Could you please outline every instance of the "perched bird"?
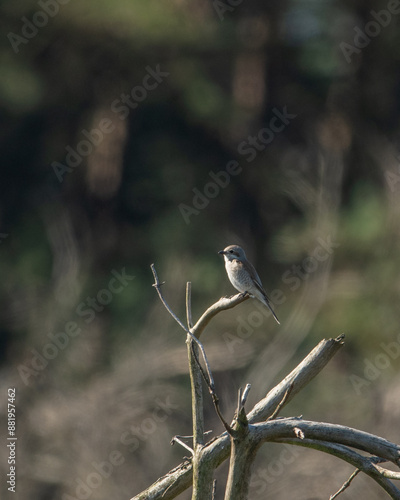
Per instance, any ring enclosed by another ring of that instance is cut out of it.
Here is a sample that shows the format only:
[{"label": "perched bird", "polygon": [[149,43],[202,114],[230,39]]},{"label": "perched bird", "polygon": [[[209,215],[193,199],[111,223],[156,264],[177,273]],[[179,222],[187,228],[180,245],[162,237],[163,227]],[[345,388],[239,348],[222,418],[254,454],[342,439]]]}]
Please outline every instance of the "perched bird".
[{"label": "perched bird", "polygon": [[269,299],[262,285],[261,280],[254,267],[247,259],[244,250],[239,246],[235,245],[231,245],[220,251],[218,253],[224,256],[225,266],[229,280],[238,291],[243,293],[247,292],[252,297],[257,299],[269,308],[278,324],[280,323],[270,304]]}]

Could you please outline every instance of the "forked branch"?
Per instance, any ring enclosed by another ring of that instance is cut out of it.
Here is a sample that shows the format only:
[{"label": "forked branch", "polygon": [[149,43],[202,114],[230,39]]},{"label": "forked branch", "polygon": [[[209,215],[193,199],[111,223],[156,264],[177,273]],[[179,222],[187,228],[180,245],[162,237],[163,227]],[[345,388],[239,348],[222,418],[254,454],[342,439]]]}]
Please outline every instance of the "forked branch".
[{"label": "forked branch", "polygon": [[164,306],[170,314],[174,319],[199,347],[203,357],[209,379],[208,382],[210,387],[214,388],[214,382],[204,348],[202,344],[198,339],[192,332],[191,329],[186,327],[182,322],[175,314],[170,307],[163,296],[161,290],[161,286],[166,282],[160,282],[155,268],[154,264],[151,264],[151,270],[152,270],[155,282],[153,285],[157,291],[160,299]]},{"label": "forked branch", "polygon": [[[249,423],[263,422],[274,413],[279,404],[281,409],[317,375],[327,364],[343,345],[344,335],[334,339],[322,340],[298,366],[281,382],[268,393],[247,415]],[[136,496],[131,500],[171,500],[191,486],[193,470],[191,462],[184,462],[161,478],[140,494]],[[202,451],[203,459],[208,461],[209,465],[214,469],[229,457],[230,451],[230,442],[229,435],[225,432],[205,445]],[[287,391],[292,386],[291,391]]]},{"label": "forked branch", "polygon": [[[286,404],[316,376],[343,345],[344,335],[331,339],[321,341],[300,364],[275,387],[246,415],[244,406],[250,386],[246,387],[244,394],[240,392],[235,420],[231,425],[227,424],[220,412],[213,379],[203,345],[198,339],[213,317],[221,311],[229,309],[248,299],[248,294],[239,294],[229,298],[222,298],[208,308],[196,323],[192,326],[190,282],[187,286],[186,309],[187,328],[174,313],[161,294],[161,286],[154,265],[151,266],[155,281],[154,286],[163,304],[175,320],[187,334],[189,347],[189,360],[192,359],[191,374],[197,376],[197,391],[202,390],[198,383],[201,372],[206,381],[217,412],[227,431],[205,445],[203,440],[204,434],[203,423],[194,433],[194,445],[193,450],[183,443],[178,435],[174,441],[179,442],[194,455],[192,460],[184,462],[132,500],[171,500],[190,486],[194,476],[196,485],[192,490],[200,493],[194,500],[205,500],[215,496],[213,470],[226,460],[232,448],[230,469],[225,499],[245,499],[250,475],[250,467],[257,450],[265,442],[283,442],[313,448],[333,455],[355,466],[356,470],[333,497],[335,498],[348,487],[359,471],[364,472],[380,485],[393,499],[400,500],[400,491],[391,480],[400,480],[400,472],[391,471],[378,464],[387,460],[400,467],[400,446],[377,436],[344,426],[303,420],[299,417],[277,419],[278,414]],[[207,368],[204,372],[197,355],[197,345]],[[197,406],[198,422],[202,423],[202,406]],[[358,450],[367,452],[369,456],[362,455]]]}]

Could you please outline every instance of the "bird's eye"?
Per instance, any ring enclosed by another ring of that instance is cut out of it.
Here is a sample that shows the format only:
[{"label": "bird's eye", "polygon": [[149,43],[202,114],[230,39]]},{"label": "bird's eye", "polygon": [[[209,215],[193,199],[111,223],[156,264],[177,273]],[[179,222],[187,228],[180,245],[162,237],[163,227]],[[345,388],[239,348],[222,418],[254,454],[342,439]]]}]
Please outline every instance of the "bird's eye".
[{"label": "bird's eye", "polygon": [[233,252],[233,250],[231,250],[228,252],[232,254]]}]

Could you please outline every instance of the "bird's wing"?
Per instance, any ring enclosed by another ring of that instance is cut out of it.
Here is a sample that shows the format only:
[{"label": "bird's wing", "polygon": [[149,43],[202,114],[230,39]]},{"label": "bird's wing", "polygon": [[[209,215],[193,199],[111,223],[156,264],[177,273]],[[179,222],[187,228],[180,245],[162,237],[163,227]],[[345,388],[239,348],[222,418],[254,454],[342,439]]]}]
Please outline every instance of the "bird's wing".
[{"label": "bird's wing", "polygon": [[249,262],[248,261],[244,263],[247,268],[248,273],[252,276],[254,277],[254,283],[259,290],[266,296],[266,293],[264,289],[260,278],[256,270],[253,265]]},{"label": "bird's wing", "polygon": [[269,308],[278,324],[280,324],[280,322],[272,308],[269,297],[267,295],[262,285],[261,279],[260,278],[254,267],[251,263],[247,261],[247,262],[244,263],[246,268],[250,275],[254,277],[253,281],[256,287],[262,294],[266,301],[267,305]]}]

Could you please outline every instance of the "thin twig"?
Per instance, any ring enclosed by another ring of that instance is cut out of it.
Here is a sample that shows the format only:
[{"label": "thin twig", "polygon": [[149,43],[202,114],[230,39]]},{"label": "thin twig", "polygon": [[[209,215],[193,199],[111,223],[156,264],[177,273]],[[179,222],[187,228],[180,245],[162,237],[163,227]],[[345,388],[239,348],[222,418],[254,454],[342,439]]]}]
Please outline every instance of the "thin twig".
[{"label": "thin twig", "polygon": [[214,388],[214,382],[204,348],[202,344],[182,322],[175,314],[171,309],[166,301],[163,296],[160,289],[165,282],[160,283],[158,276],[156,272],[154,264],[151,264],[151,270],[152,270],[155,282],[152,286],[156,288],[158,294],[164,306],[171,315],[175,320],[181,327],[198,345],[202,353],[203,358],[206,366],[208,376],[209,376],[210,385]]},{"label": "thin twig", "polygon": [[[344,440],[330,432],[329,437],[336,442],[327,442],[315,435],[310,439],[305,438],[301,439],[286,438],[282,439],[272,439],[269,441],[278,442],[283,442],[303,446],[325,452],[335,456],[349,463],[367,475],[375,481],[389,494],[392,499],[396,500],[400,500],[400,490],[379,469],[383,469],[375,464],[386,460],[376,456],[370,457],[362,455],[348,446],[357,447],[357,444],[360,440],[360,434],[362,432],[355,429],[349,429],[352,435],[357,433],[357,436],[353,437],[352,442],[343,444],[347,440]],[[334,424],[328,424],[332,430],[337,426]],[[379,441],[383,439],[376,436],[372,436]],[[347,428],[340,426],[347,432]],[[372,449],[364,451],[372,452]],[[391,461],[393,461],[390,457],[386,457]],[[280,421],[276,420],[273,424]],[[318,425],[323,424],[319,421]],[[364,449],[363,445],[360,449]]]},{"label": "thin twig", "polygon": [[[347,481],[345,481],[341,488],[333,495],[331,495],[329,500],[333,500],[339,496],[339,494],[349,487],[352,481],[355,477],[362,470],[356,469],[351,475]],[[385,477],[389,479],[395,479],[400,480],[400,474],[394,471],[388,470],[376,465],[376,469]],[[370,457],[370,461],[375,464],[376,464],[388,461],[380,457]]]},{"label": "thin twig", "polygon": [[156,289],[161,301],[167,310],[170,314],[181,327],[182,328],[188,333],[190,333],[181,321],[175,314],[171,309],[165,300],[162,294],[160,289],[163,284],[165,284],[165,282],[160,282],[157,275],[154,264],[151,264],[151,270],[152,270],[155,282],[152,286]]},{"label": "thin twig", "polygon": [[[247,384],[243,392],[241,386],[238,391],[238,401],[237,406],[234,417],[230,425],[230,429],[232,430],[234,426],[236,421],[240,414],[240,412],[244,410],[244,406],[247,400],[248,395],[251,387],[251,384]],[[228,431],[229,434],[232,435],[232,432]]]},{"label": "thin twig", "polygon": [[191,282],[187,282],[186,291],[186,309],[187,325],[190,330],[193,326],[192,318],[191,303]]},{"label": "thin twig", "polygon": [[[221,421],[227,432],[231,433],[232,429],[223,417],[219,407],[219,399],[215,391],[215,384],[204,348],[202,344],[191,331],[191,327],[187,328],[173,312],[164,298],[160,290],[161,286],[165,282],[160,283],[154,264],[151,264],[151,268],[155,282],[152,286],[156,288],[158,294],[163,304],[167,310],[175,320],[181,327],[199,347],[205,364],[208,378],[207,378],[194,349],[193,343],[192,346],[192,352],[210,392],[217,414]],[[187,300],[187,317],[189,324],[191,321],[191,314],[189,310],[188,302],[190,294],[190,285],[188,285],[186,298]],[[204,329],[206,322],[204,320],[205,313],[196,324],[202,323]],[[213,306],[208,310],[212,311],[211,317],[216,314]],[[225,300],[227,299],[220,299],[220,302],[224,302],[224,307],[226,307]],[[233,299],[237,300],[236,295]]]},{"label": "thin twig", "polygon": [[380,467],[381,466],[376,466],[376,469],[380,472],[383,477],[390,479],[400,480],[400,473]]},{"label": "thin twig", "polygon": [[[211,370],[204,348],[202,344],[196,337],[191,334],[190,334],[193,339],[198,345],[201,351],[203,359],[205,364],[209,382],[209,387],[213,389],[214,391],[215,386],[213,377],[211,371]],[[201,366],[199,360],[198,361],[200,368]]]},{"label": "thin twig", "polygon": [[[193,439],[193,435],[184,436],[182,435],[177,435],[173,437],[175,437],[181,439],[181,440],[186,439],[188,440]],[[212,430],[208,430],[203,433],[204,435],[205,436],[212,433],[213,432]]]},{"label": "thin twig", "polygon": [[173,445],[175,444],[175,442],[179,444],[191,453],[192,456],[194,456],[194,452],[192,448],[191,448],[187,445],[181,440],[177,437],[179,436],[174,436],[171,440],[170,444]]},{"label": "thin twig", "polygon": [[191,342],[191,347],[193,355],[199,368],[201,372],[205,382],[211,394],[213,393],[215,389],[214,382],[209,365],[208,367],[206,362],[207,371],[207,376],[206,373],[201,365],[196,352],[194,348],[194,344],[192,343]]},{"label": "thin twig", "polygon": [[219,407],[219,399],[216,393],[212,392],[211,394],[214,406],[217,414],[225,429],[230,435],[232,434],[232,430],[231,426],[227,423],[222,414]]},{"label": "thin twig", "polygon": [[162,497],[164,497],[167,493],[169,489],[173,487],[173,483],[171,483],[165,490],[162,494]]},{"label": "thin twig", "polygon": [[[398,472],[383,468],[378,465],[375,465],[376,469],[385,477],[389,479],[391,479],[400,480],[400,473]],[[388,461],[387,460],[377,457],[376,458],[377,460],[370,459],[376,464],[384,462]]]},{"label": "thin twig", "polygon": [[236,414],[239,415],[239,413],[243,407],[242,403],[241,405],[242,397],[242,389],[243,388],[239,387],[238,394],[238,403],[237,407]]},{"label": "thin twig", "polygon": [[360,469],[356,469],[351,475],[349,478],[342,486],[334,495],[331,495],[329,500],[333,500],[346,489],[349,487],[352,481],[360,471]]},{"label": "thin twig", "polygon": [[213,484],[212,496],[212,500],[215,500],[216,489],[217,481],[218,480],[214,479]]},{"label": "thin twig", "polygon": [[242,396],[241,399],[241,406],[244,407],[247,400],[248,395],[251,388],[251,384],[247,384],[244,391]]},{"label": "thin twig", "polygon": [[272,414],[272,415],[267,418],[267,421],[275,419],[279,412],[286,402],[293,388],[293,381],[288,387],[282,399],[277,406]]},{"label": "thin twig", "polygon": [[200,370],[204,380],[208,388],[217,414],[223,425],[229,434],[231,432],[231,428],[224,418],[220,410],[219,405],[219,399],[215,391],[214,382],[210,371],[209,374],[211,381],[207,378],[205,371],[201,365],[194,348],[194,344],[192,342],[191,346],[193,355]]}]

